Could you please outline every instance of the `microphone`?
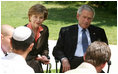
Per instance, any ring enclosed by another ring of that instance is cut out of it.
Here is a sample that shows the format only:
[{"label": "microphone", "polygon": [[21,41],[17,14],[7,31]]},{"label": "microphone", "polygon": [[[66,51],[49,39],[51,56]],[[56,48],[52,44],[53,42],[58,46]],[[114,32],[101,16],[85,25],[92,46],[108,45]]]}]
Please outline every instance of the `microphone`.
[{"label": "microphone", "polygon": [[110,65],[111,65],[111,61],[106,62],[108,63],[108,68],[107,73],[109,73]]}]

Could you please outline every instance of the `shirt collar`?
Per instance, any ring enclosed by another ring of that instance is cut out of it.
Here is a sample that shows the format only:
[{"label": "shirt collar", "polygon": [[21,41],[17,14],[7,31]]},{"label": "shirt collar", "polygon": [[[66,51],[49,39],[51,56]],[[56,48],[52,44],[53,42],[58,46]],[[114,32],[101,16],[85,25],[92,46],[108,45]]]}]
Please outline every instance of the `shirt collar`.
[{"label": "shirt collar", "polygon": [[78,24],[78,28],[79,32],[81,32],[83,28]]},{"label": "shirt collar", "polygon": [[[81,32],[83,28],[78,24],[78,31]],[[88,29],[86,29],[86,32],[88,32]]]},{"label": "shirt collar", "polygon": [[[38,36],[35,36],[35,42],[37,42],[38,38],[41,36],[40,32],[43,31],[43,27],[41,26],[39,26],[38,30],[36,35]],[[31,29],[32,29],[31,22],[28,22],[30,23],[26,26],[29,27]]]},{"label": "shirt collar", "polygon": [[89,71],[94,72],[98,73],[97,72],[97,71],[95,67],[91,64],[86,62],[81,63],[83,64],[79,64],[81,65],[76,68],[80,68],[89,69]]}]

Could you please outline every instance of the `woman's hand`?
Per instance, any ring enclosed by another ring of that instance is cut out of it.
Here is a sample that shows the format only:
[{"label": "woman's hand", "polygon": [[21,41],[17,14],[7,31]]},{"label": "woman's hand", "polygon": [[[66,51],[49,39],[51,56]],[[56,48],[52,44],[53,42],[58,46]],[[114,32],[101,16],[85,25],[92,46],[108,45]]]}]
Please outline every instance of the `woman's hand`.
[{"label": "woman's hand", "polygon": [[35,59],[38,60],[45,64],[49,64],[50,61],[46,56],[42,55],[44,56],[40,56]]}]

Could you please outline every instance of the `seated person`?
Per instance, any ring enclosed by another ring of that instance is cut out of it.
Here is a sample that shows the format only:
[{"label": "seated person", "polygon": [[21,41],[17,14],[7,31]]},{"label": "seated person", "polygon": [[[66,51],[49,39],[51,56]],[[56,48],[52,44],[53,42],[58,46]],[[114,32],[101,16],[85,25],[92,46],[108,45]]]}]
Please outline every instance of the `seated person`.
[{"label": "seated person", "polygon": [[10,53],[6,56],[0,59],[0,71],[1,71],[0,73],[12,73],[10,74],[15,73],[34,73],[34,70],[29,66],[27,64],[25,60],[26,57],[29,52],[31,51],[34,44],[33,42],[34,40],[34,35],[32,31],[27,27],[22,26],[17,28],[16,28],[13,33],[13,35],[10,42],[11,43],[12,51],[11,53]]},{"label": "seated person", "polygon": [[96,41],[100,41],[104,42],[108,44],[108,42],[107,37],[103,28],[98,27],[91,24],[92,20],[94,19],[95,13],[94,9],[91,6],[87,5],[83,5],[79,7],[77,13],[77,18],[78,22],[77,24],[65,27],[62,27],[60,30],[59,37],[57,41],[57,43],[53,50],[53,55],[55,58],[56,59],[60,61],[61,63],[60,73],[61,72],[65,72],[69,70],[77,68],[83,61],[84,63],[84,61],[83,57],[85,53],[88,46],[89,45],[93,42]]},{"label": "seated person", "polygon": [[30,52],[26,58],[27,64],[34,69],[35,73],[42,73],[44,72],[42,66],[42,64],[49,64],[50,60],[48,58],[49,51],[48,46],[48,44],[49,30],[47,26],[42,23],[47,19],[48,15],[48,11],[46,7],[40,4],[36,4],[34,5],[29,9],[28,13],[29,23],[24,26],[26,26],[30,28],[33,32],[35,37],[34,44],[32,51]]},{"label": "seated person", "polygon": [[7,55],[7,52],[8,54],[11,50],[10,45],[10,39],[11,39],[14,28],[12,26],[5,24],[1,26],[1,46],[0,53],[0,57],[5,57],[3,56]]},{"label": "seated person", "polygon": [[100,73],[104,67],[106,63],[110,60],[111,55],[111,51],[109,47],[106,43],[98,41],[96,41],[92,43],[91,44],[88,48],[84,56],[84,61],[81,65],[80,63],[80,66],[79,66],[75,69],[67,71],[66,73]]}]

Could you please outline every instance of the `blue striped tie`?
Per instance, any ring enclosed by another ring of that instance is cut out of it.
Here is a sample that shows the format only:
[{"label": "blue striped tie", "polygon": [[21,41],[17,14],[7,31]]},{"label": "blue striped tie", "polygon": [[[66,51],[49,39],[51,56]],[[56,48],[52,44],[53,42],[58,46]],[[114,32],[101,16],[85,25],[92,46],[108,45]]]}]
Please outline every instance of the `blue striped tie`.
[{"label": "blue striped tie", "polygon": [[87,48],[88,48],[88,41],[86,33],[86,29],[83,29],[82,32],[82,45],[84,53],[85,53]]}]

